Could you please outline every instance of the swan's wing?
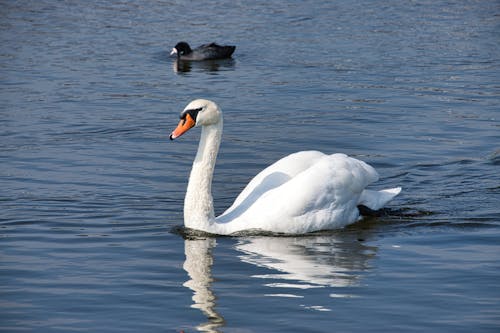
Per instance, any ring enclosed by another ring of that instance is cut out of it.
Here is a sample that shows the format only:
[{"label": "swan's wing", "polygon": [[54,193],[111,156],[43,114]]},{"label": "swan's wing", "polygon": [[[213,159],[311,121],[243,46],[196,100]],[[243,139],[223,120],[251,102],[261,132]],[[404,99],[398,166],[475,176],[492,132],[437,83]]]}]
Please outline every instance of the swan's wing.
[{"label": "swan's wing", "polygon": [[359,214],[357,208],[360,196],[366,186],[378,179],[378,174],[372,167],[361,161],[342,154],[336,154],[322,157],[312,165],[281,185],[268,191],[261,196],[249,207],[244,207],[239,217],[257,228],[293,233],[303,233],[333,227],[331,223],[336,223],[335,227],[341,227],[356,220]]},{"label": "swan's wing", "polygon": [[221,216],[221,217],[232,212],[236,207],[240,207],[243,203],[248,207],[266,192],[280,186],[294,177],[298,174],[309,168],[319,160],[326,155],[318,151],[301,151],[284,157],[263,170],[252,179],[238,196],[233,203]]}]

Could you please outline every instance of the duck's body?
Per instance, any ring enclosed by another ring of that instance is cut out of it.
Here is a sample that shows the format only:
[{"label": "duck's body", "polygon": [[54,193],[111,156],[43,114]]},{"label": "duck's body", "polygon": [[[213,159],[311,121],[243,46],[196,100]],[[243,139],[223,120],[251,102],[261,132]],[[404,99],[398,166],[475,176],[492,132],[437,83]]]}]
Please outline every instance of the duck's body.
[{"label": "duck's body", "polygon": [[194,61],[210,60],[230,58],[235,50],[236,46],[223,45],[219,45],[215,43],[204,44],[199,46],[192,50],[188,43],[184,42],[178,42],[169,55],[176,55],[179,60]]},{"label": "duck's body", "polygon": [[184,204],[184,222],[186,227],[216,234],[228,235],[236,232],[255,229],[271,232],[291,234],[301,234],[321,230],[341,228],[358,220],[360,216],[357,206],[363,205],[375,210],[380,209],[400,192],[400,188],[381,191],[371,191],[364,188],[378,179],[378,174],[371,166],[359,160],[340,154],[327,155],[317,151],[304,151],[286,156],[265,169],[252,179],[235,201],[222,215],[215,217],[211,192],[212,178],[222,133],[222,113],[215,103],[205,100],[195,100],[189,104],[181,114],[181,122],[171,135],[171,139],[175,139],[193,126],[202,125],[202,133],[198,150],[190,176]]}]

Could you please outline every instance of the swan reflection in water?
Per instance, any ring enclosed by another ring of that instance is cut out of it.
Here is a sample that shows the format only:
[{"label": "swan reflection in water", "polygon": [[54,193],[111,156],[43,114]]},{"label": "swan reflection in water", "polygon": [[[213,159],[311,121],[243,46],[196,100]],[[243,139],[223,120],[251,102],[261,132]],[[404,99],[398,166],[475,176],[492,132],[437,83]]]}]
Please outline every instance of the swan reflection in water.
[{"label": "swan reflection in water", "polygon": [[216,242],[216,238],[209,238],[205,239],[185,239],[185,254],[186,258],[183,267],[188,274],[190,279],[183,284],[194,292],[192,299],[194,303],[190,307],[196,308],[202,311],[209,321],[207,323],[201,324],[197,327],[198,330],[206,332],[219,332],[215,329],[224,325],[224,319],[215,311],[215,296],[211,288],[213,280],[211,269],[213,264],[212,250],[215,246]]},{"label": "swan reflection in water", "polygon": [[239,257],[241,261],[249,263],[272,270],[274,273],[262,275],[256,275],[252,277],[275,280],[280,282],[267,283],[266,286],[305,289],[319,287],[347,287],[356,285],[359,278],[358,273],[367,268],[367,260],[375,255],[376,248],[366,246],[356,240],[347,242],[330,236],[321,236],[317,237],[280,237],[247,239],[240,241],[235,248],[243,253]]},{"label": "swan reflection in water", "polygon": [[[262,296],[295,297],[306,297],[307,293],[304,289],[328,287],[325,291],[328,297],[348,297],[352,296],[336,292],[332,292],[332,288],[352,287],[357,285],[360,277],[360,273],[369,267],[369,260],[376,255],[377,247],[363,245],[355,235],[342,233],[341,237],[334,235],[295,237],[252,237],[238,238],[233,248],[241,253],[237,258],[242,262],[269,269],[270,273],[263,275],[252,275],[248,277],[264,279],[264,286],[273,290],[285,290],[285,292],[273,292],[267,293]],[[224,326],[225,322],[223,316],[217,312],[216,296],[212,290],[212,266],[214,262],[212,250],[216,245],[216,238],[185,239],[185,251],[186,259],[183,267],[189,276],[189,280],[183,284],[194,292],[192,307],[200,310],[208,318],[208,322],[198,325],[197,330],[207,332],[218,332],[218,328]],[[324,308],[311,305],[310,309],[324,310]],[[301,293],[305,295],[296,295]]]},{"label": "swan reflection in water", "polygon": [[204,60],[206,61],[191,61],[179,60],[175,59],[172,64],[173,72],[179,74],[191,72],[193,70],[197,71],[210,72],[216,72],[220,70],[226,70],[234,67],[235,63],[234,59]]}]

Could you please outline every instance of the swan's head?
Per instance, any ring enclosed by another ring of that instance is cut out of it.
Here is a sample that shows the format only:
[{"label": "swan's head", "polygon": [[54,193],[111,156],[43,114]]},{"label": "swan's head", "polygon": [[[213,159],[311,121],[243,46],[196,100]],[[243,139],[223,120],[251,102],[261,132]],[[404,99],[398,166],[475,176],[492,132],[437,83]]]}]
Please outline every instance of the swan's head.
[{"label": "swan's head", "polygon": [[170,139],[173,140],[185,133],[191,128],[195,126],[207,126],[216,124],[220,122],[222,118],[222,114],[218,106],[214,102],[203,99],[198,99],[189,103],[180,114],[180,121],[177,127],[170,135]]}]

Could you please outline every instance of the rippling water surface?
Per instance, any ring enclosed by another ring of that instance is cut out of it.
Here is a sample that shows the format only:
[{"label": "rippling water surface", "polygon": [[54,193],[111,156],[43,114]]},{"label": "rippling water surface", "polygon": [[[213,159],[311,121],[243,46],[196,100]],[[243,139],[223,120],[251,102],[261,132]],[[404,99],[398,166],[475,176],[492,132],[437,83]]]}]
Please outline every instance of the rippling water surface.
[{"label": "rippling water surface", "polygon": [[[497,332],[500,327],[500,207],[500,7],[496,1],[422,1],[247,2],[221,1],[134,1],[3,1],[0,20],[0,332],[48,332],[93,331],[106,332],[388,332]],[[382,177],[375,188],[402,186],[404,190],[380,216],[370,217],[343,230],[296,237],[249,235],[214,238],[182,231],[183,197],[200,132],[194,130],[174,143],[167,141],[180,112],[191,99],[200,97],[215,100],[225,112],[225,130],[213,186],[216,212],[221,213],[255,173],[278,158],[298,150],[312,149],[350,154],[375,166]],[[232,60],[177,65],[167,54],[180,39],[195,45],[213,41],[238,45]]]}]

